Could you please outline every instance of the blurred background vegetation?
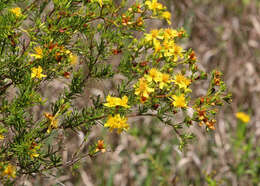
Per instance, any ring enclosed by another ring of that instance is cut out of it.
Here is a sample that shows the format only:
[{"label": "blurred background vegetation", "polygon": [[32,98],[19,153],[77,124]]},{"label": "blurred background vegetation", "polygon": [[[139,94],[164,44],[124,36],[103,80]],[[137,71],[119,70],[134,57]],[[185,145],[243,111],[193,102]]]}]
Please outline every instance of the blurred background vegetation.
[{"label": "blurred background vegetation", "polygon": [[[23,177],[24,185],[82,185],[93,186],[97,185],[104,186],[134,186],[181,185],[196,185],[200,186],[207,185],[213,186],[218,185],[233,185],[260,186],[260,110],[259,106],[260,100],[260,0],[165,0],[160,2],[167,5],[172,14],[172,28],[184,27],[190,37],[182,44],[186,48],[190,47],[194,49],[203,69],[209,71],[216,68],[224,72],[224,79],[233,95],[233,102],[221,110],[218,116],[218,122],[217,129],[212,132],[203,131],[198,125],[190,128],[196,135],[196,140],[182,151],[177,148],[179,144],[176,135],[172,129],[148,117],[137,120],[131,120],[131,128],[128,133],[124,133],[120,135],[110,133],[100,127],[96,127],[88,136],[86,148],[103,137],[108,149],[107,153],[100,153],[94,157],[85,159],[71,168],[65,168],[59,171],[59,177],[55,177],[50,173],[44,176],[34,177]],[[81,99],[86,101],[91,94],[100,94],[102,88],[112,90],[120,82],[116,80],[123,77],[119,76],[113,81],[101,82],[89,84],[85,95]],[[74,149],[78,148],[84,135],[72,133],[64,143],[67,150],[62,154],[63,160],[69,159]],[[235,114],[238,110],[250,114],[251,118],[250,122],[246,124],[237,120]],[[166,23],[157,23],[148,25],[149,29],[163,27],[167,27]],[[197,95],[202,95],[204,92],[203,87],[192,91]],[[49,96],[54,95],[49,91]],[[61,87],[56,87],[55,91]],[[79,100],[79,105],[83,102]]]}]

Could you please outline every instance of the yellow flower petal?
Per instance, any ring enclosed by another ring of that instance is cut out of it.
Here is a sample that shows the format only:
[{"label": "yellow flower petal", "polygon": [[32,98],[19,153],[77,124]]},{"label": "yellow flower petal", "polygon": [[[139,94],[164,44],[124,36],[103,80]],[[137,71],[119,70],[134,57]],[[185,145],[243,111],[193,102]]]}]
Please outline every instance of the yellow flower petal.
[{"label": "yellow flower petal", "polygon": [[42,79],[44,77],[46,77],[46,75],[42,74],[42,67],[40,66],[38,66],[38,68],[33,67],[31,70],[32,70],[31,74],[31,78],[35,78]]},{"label": "yellow flower petal", "polygon": [[176,107],[181,108],[186,108],[187,106],[186,100],[184,94],[182,94],[178,96],[176,95],[174,95],[172,96],[173,100],[172,104]]},{"label": "yellow flower petal", "polygon": [[236,117],[240,120],[245,123],[248,123],[250,120],[250,116],[247,114],[243,112],[237,112],[236,115]]},{"label": "yellow flower petal", "polygon": [[17,8],[13,8],[9,10],[14,14],[15,14],[16,17],[21,17],[22,15],[21,9],[19,7],[15,7]]},{"label": "yellow flower petal", "polygon": [[104,127],[106,127],[110,128],[110,131],[114,130],[112,129],[117,129],[117,132],[120,133],[124,130],[128,130],[129,126],[126,122],[127,122],[127,118],[123,117],[122,117],[118,114],[114,115],[116,116],[109,116],[107,121],[104,125]]}]

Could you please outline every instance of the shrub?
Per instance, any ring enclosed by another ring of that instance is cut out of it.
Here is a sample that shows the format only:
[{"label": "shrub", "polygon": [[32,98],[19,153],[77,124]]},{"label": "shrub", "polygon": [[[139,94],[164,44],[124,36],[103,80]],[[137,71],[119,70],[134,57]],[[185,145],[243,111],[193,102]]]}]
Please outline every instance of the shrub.
[{"label": "shrub", "polygon": [[[151,116],[172,127],[180,143],[180,149],[193,138],[193,134],[181,130],[184,126],[189,127],[197,122],[207,130],[215,130],[215,117],[218,107],[231,100],[231,95],[226,93],[226,87],[221,78],[222,73],[217,70],[212,71],[209,75],[198,68],[195,52],[191,49],[185,49],[179,44],[182,39],[188,37],[184,29],[161,28],[152,30],[146,33],[147,20],[160,19],[171,25],[171,15],[162,4],[155,0],[130,3],[123,1],[116,3],[111,0],[82,0],[24,1],[0,1],[0,51],[1,55],[0,72],[0,96],[1,101],[0,114],[0,136],[1,142],[0,159],[1,183],[14,183],[21,175],[30,175],[65,166],[71,166],[86,156],[93,156],[100,152],[105,152],[106,146],[103,140],[99,140],[86,152],[79,148],[69,162],[63,162],[61,157],[62,147],[62,140],[70,130],[77,131],[83,131],[86,135],[85,140],[94,125],[100,124],[111,131],[122,133],[132,127],[127,118],[143,116]],[[108,90],[104,90],[105,99],[99,96],[91,96],[92,103],[79,110],[74,100],[83,94],[83,90],[89,81],[97,80],[112,79],[115,74],[120,74],[125,77],[117,88],[116,94],[112,95]],[[66,79],[67,87],[51,102],[41,94],[42,84],[54,81],[56,79]],[[209,84],[207,94],[196,98],[192,97],[192,89],[196,88],[196,81],[208,80]],[[118,65],[111,63],[111,56],[120,55],[120,61]],[[177,124],[175,120],[176,113],[181,113],[183,120]],[[38,115],[34,110],[42,106],[47,109]],[[15,92],[15,96],[10,96],[10,88]]]}]

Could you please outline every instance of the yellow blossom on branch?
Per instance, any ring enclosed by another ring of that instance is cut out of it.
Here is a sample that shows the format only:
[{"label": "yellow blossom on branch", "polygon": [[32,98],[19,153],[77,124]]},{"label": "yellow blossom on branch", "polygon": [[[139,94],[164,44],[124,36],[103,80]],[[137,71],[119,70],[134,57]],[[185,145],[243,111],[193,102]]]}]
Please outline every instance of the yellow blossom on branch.
[{"label": "yellow blossom on branch", "polygon": [[30,153],[30,155],[31,159],[39,157],[39,154],[35,152],[34,152]]},{"label": "yellow blossom on branch", "polygon": [[140,96],[142,104],[148,97],[149,99],[149,94],[155,91],[154,90],[154,89],[150,87],[147,80],[143,77],[141,78],[140,78],[138,82],[136,82],[138,83],[134,85],[135,90],[135,94],[139,96]]},{"label": "yellow blossom on branch", "polygon": [[183,54],[182,51],[183,53],[183,48],[177,45],[174,45],[173,52],[174,55],[174,59],[173,59],[175,62],[179,60],[179,58],[183,58]]},{"label": "yellow blossom on branch", "polygon": [[162,18],[164,18],[166,20],[169,25],[171,25],[171,13],[167,11],[166,11],[162,13]]},{"label": "yellow blossom on branch", "polygon": [[147,42],[153,41],[154,44],[155,40],[159,39],[163,39],[163,36],[162,36],[160,31],[158,29],[154,29],[149,32],[151,33],[146,33],[144,38],[146,43]]},{"label": "yellow blossom on branch", "polygon": [[[175,46],[175,42],[172,40],[165,39],[163,43],[163,48],[165,51],[169,51],[169,54]],[[165,54],[165,56],[169,56],[167,55]],[[170,56],[173,54],[168,55]]]},{"label": "yellow blossom on branch", "polygon": [[78,56],[77,56],[72,53],[69,54],[70,64],[72,65],[76,65],[78,61]]},{"label": "yellow blossom on branch", "polygon": [[4,135],[0,134],[0,140],[2,140],[6,137]]},{"label": "yellow blossom on branch", "polygon": [[111,128],[110,129],[110,131],[113,131],[113,129],[117,129],[117,132],[120,133],[124,130],[125,131],[127,131],[129,127],[129,125],[125,122],[127,122],[127,118],[119,116],[121,115],[119,114],[114,115],[116,116],[109,116],[107,121],[104,126],[105,127]]},{"label": "yellow blossom on branch", "polygon": [[39,153],[37,152],[40,148],[40,145],[38,145],[34,142],[32,142],[32,143],[29,150],[30,150],[29,154],[32,159],[35,158],[39,157]]},{"label": "yellow blossom on branch", "polygon": [[0,130],[0,140],[6,139],[4,138],[6,137],[2,134],[6,131]]},{"label": "yellow blossom on branch", "polygon": [[170,28],[167,28],[163,30],[165,40],[171,39],[175,38],[179,36],[178,31]]},{"label": "yellow blossom on branch", "polygon": [[35,53],[34,54],[30,54],[30,56],[35,57],[35,59],[41,59],[43,56],[43,51],[41,47],[39,46],[35,47],[34,46],[34,51]]},{"label": "yellow blossom on branch", "polygon": [[187,87],[191,84],[191,80],[187,78],[181,74],[180,73],[176,75],[175,74],[173,82],[177,85],[178,85],[181,90],[183,88],[185,92],[192,92],[190,91],[192,90]]},{"label": "yellow blossom on branch", "polygon": [[9,179],[10,177],[15,178],[16,176],[16,170],[15,166],[14,166],[10,164],[9,164],[4,168],[3,175],[3,176],[7,176]]},{"label": "yellow blossom on branch", "polygon": [[32,78],[36,78],[40,79],[44,77],[46,77],[46,75],[42,74],[42,67],[40,66],[38,66],[38,68],[33,67],[31,70],[32,70],[31,77]]},{"label": "yellow blossom on branch", "polygon": [[15,7],[17,8],[13,8],[9,10],[14,14],[15,14],[16,17],[21,17],[22,15],[21,9],[19,7]]},{"label": "yellow blossom on branch", "polygon": [[44,113],[44,115],[50,122],[47,132],[48,133],[50,133],[52,129],[54,129],[58,128],[58,120],[55,115],[54,117],[53,115],[48,113]]},{"label": "yellow blossom on branch", "polygon": [[160,55],[158,56],[159,58],[162,57],[162,54],[160,53],[162,49],[162,47],[160,41],[156,40],[155,39],[153,44],[154,48],[154,53],[155,55],[158,54]]},{"label": "yellow blossom on branch", "polygon": [[165,73],[162,73],[160,79],[159,84],[160,82],[159,87],[160,89],[164,89],[162,88],[167,87],[168,84],[172,82],[172,81],[169,74]]},{"label": "yellow blossom on branch", "polygon": [[143,18],[141,18],[139,17],[136,22],[136,23],[138,26],[142,26],[144,23],[144,22]]},{"label": "yellow blossom on branch", "polygon": [[184,94],[180,94],[182,95],[177,95],[179,96],[175,95],[170,96],[173,98],[173,102],[172,103],[175,107],[180,108],[186,108],[187,106],[186,99]]},{"label": "yellow blossom on branch", "polygon": [[127,96],[123,96],[122,99],[117,97],[113,97],[109,95],[108,95],[106,99],[107,101],[108,102],[104,104],[104,106],[111,107],[121,106],[127,108],[131,108],[129,107],[131,106],[127,105],[128,101],[128,97]]},{"label": "yellow blossom on branch", "polygon": [[174,56],[174,50],[176,46],[175,42],[172,40],[165,40],[163,43],[163,53],[165,57],[169,57]]},{"label": "yellow blossom on branch", "polygon": [[162,10],[164,8],[162,4],[157,2],[157,0],[153,0],[149,1],[145,1],[145,5],[147,5],[149,9],[153,11],[155,13],[157,13],[158,10]]},{"label": "yellow blossom on branch", "polygon": [[247,114],[243,112],[237,112],[236,115],[236,117],[244,123],[248,123],[250,120],[250,116]]},{"label": "yellow blossom on branch", "polygon": [[148,75],[145,75],[145,79],[146,78],[148,82],[154,81],[155,82],[159,82],[161,78],[161,72],[160,72],[155,68],[151,68],[149,71]]}]

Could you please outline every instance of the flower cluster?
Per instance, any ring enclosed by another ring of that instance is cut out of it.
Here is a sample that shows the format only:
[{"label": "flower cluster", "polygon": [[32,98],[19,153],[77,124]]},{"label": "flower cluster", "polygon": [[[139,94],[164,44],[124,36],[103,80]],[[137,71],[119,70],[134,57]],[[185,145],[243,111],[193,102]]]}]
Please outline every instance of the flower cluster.
[{"label": "flower cluster", "polygon": [[201,110],[199,109],[197,110],[198,114],[198,120],[200,121],[199,124],[201,126],[203,126],[204,123],[209,129],[215,130],[215,126],[216,120],[214,119],[209,119],[210,117],[209,112],[208,114],[207,110]]},{"label": "flower cluster", "polygon": [[173,29],[167,28],[165,29],[159,29],[161,30],[154,29],[150,31],[150,33],[145,34],[144,41],[144,43],[150,46],[154,49],[154,55],[155,55],[160,58],[163,57],[170,59],[175,62],[184,57],[183,52],[184,54],[184,51],[182,47],[176,44],[176,39],[179,38],[183,37],[184,33],[183,29],[179,31]]},{"label": "flower cluster", "polygon": [[[128,118],[148,116],[156,118],[161,122],[173,127],[179,136],[181,144],[186,144],[186,139],[193,138],[185,133],[183,125],[188,127],[196,122],[207,129],[216,129],[216,122],[215,117],[219,106],[231,101],[231,95],[225,95],[226,88],[222,78],[222,73],[214,69],[210,76],[198,68],[195,52],[181,45],[181,39],[187,36],[185,30],[168,28],[156,29],[146,32],[147,20],[156,19],[162,19],[171,24],[171,15],[158,0],[147,0],[134,2],[120,1],[116,3],[110,0],[64,1],[55,0],[48,15],[43,14],[47,2],[39,1],[36,6],[28,0],[22,3],[28,8],[24,10],[14,6],[13,1],[7,4],[6,8],[1,9],[0,25],[4,25],[0,32],[3,58],[1,62],[0,89],[1,104],[0,111],[0,140],[2,147],[0,159],[1,183],[5,180],[9,181],[24,174],[41,173],[51,168],[62,167],[64,162],[60,157],[64,148],[60,146],[67,135],[67,131],[80,131],[84,134],[97,124],[108,129],[120,133],[129,129]],[[114,90],[106,90],[97,96],[88,90],[89,104],[77,105],[77,98],[85,93],[86,87],[92,82],[98,80],[111,80],[115,74],[121,75],[120,83]],[[48,83],[61,78],[64,89],[49,100],[43,97],[48,90],[43,89],[42,83]],[[207,93],[196,98],[191,94],[198,80],[207,80],[203,83],[209,83]],[[106,152],[106,146],[104,140],[98,140],[87,153],[94,155],[98,152]],[[80,147],[69,162],[76,162],[84,156],[85,148]],[[51,113],[38,114],[31,111],[42,107],[47,110],[51,110]],[[11,86],[17,91],[15,96],[10,97],[7,90]],[[237,114],[238,118],[245,122],[249,122],[248,116],[241,114]],[[106,95],[105,101],[100,97],[109,91],[119,96]],[[182,117],[182,121],[175,123],[175,117],[178,112]],[[119,58],[118,64],[110,61],[116,54]],[[32,24],[25,27],[29,19]],[[188,114],[191,109],[194,114]],[[87,134],[84,139],[88,140]]]},{"label": "flower cluster", "polygon": [[157,2],[157,0],[149,0],[145,1],[145,4],[148,8],[149,9],[153,11],[153,15],[157,17],[162,18],[166,20],[168,24],[171,24],[171,13],[168,11],[166,11],[166,7],[162,5],[163,4]]},{"label": "flower cluster", "polygon": [[180,92],[181,92],[182,89],[184,93],[192,92],[190,88],[188,88],[192,81],[180,73],[172,77],[171,76],[170,74],[161,72],[157,69],[155,68],[151,68],[148,72],[148,74],[145,74],[144,77],[140,78],[138,82],[134,85],[136,95],[139,96],[141,103],[143,103],[148,100],[151,94],[157,90],[166,90],[168,91],[168,95],[164,97],[168,97],[167,96],[174,102],[172,104],[176,107],[182,108],[186,108],[187,106],[185,95],[180,93],[178,95],[174,95],[174,91],[175,89],[179,90],[175,93]]},{"label": "flower cluster", "polygon": [[[34,53],[30,54],[30,56],[36,58],[34,59],[38,60],[42,59],[45,55],[47,57],[52,55],[53,53],[55,59],[58,63],[56,64],[62,64],[60,63],[62,60],[65,61],[67,60],[63,60],[63,58],[67,59],[71,66],[72,65],[76,65],[78,61],[78,57],[69,50],[64,48],[63,46],[60,46],[57,44],[50,43],[49,45],[44,45],[49,49],[46,51],[44,51],[41,46],[38,46],[34,47]],[[32,67],[31,70],[31,78],[35,78],[42,79],[43,77],[47,77],[47,75],[42,74],[43,69],[42,68],[41,66],[36,67]],[[69,75],[65,76],[63,76],[67,78],[68,76]],[[68,73],[67,71],[66,73]]]}]

